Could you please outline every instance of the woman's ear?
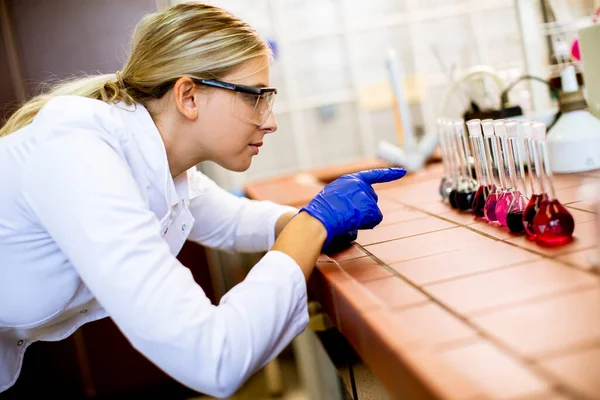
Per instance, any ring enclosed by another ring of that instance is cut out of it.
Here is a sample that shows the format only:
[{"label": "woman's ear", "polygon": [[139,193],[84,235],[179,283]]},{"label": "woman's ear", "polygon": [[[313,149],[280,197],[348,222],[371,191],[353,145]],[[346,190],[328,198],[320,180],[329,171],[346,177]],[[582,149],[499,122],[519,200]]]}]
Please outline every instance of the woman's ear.
[{"label": "woman's ear", "polygon": [[197,119],[199,114],[197,92],[195,84],[191,78],[187,77],[180,77],[175,83],[173,90],[174,101],[177,109],[186,119],[193,121]]}]

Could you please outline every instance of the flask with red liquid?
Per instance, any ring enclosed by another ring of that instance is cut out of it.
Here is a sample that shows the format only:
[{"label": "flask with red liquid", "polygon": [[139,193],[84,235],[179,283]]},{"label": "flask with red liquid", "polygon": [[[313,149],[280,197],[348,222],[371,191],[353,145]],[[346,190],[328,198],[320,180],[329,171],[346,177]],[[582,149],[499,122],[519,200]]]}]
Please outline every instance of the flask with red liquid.
[{"label": "flask with red liquid", "polygon": [[521,126],[524,138],[526,159],[527,163],[529,181],[531,189],[531,195],[523,215],[523,225],[527,234],[528,239],[535,240],[536,233],[534,232],[533,223],[535,217],[543,201],[548,198],[544,190],[541,173],[542,169],[537,147],[534,142],[533,138],[532,123],[529,121],[522,121]]},{"label": "flask with red liquid", "polygon": [[534,143],[536,144],[542,168],[543,186],[546,190],[547,198],[541,202],[539,209],[534,218],[533,223],[533,229],[536,236],[536,242],[544,245],[553,246],[562,245],[571,242],[575,226],[574,219],[570,213],[559,201],[555,195],[552,171],[550,167],[546,141],[546,125],[540,122],[534,122],[532,126]]},{"label": "flask with red liquid", "polygon": [[479,119],[473,119],[466,123],[468,130],[472,147],[477,178],[479,186],[473,200],[472,209],[473,214],[478,218],[485,218],[484,208],[489,194],[494,191],[494,186],[491,181],[491,176],[488,165],[483,136]]}]

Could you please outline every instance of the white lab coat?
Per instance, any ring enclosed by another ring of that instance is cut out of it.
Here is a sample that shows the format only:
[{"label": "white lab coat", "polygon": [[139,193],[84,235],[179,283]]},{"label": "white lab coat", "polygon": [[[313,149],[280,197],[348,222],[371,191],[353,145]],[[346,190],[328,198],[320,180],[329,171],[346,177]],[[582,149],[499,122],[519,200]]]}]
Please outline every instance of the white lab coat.
[{"label": "white lab coat", "polygon": [[213,247],[237,251],[268,251],[274,242],[274,224],[281,215],[293,209],[268,202],[251,201],[232,196],[194,168],[174,179],[170,176],[164,145],[148,112],[143,106],[109,105],[103,102],[75,96],[53,98],[27,127],[0,139],[0,393],[12,386],[17,379],[26,347],[37,340],[54,341],[64,339],[85,323],[110,316],[135,348],[176,380],[198,391],[221,397],[230,395],[254,372],[279,353],[307,325],[306,286],[300,267],[285,253],[271,251],[253,268],[245,280],[227,293],[217,307],[212,305],[187,268],[175,259],[186,238]]}]

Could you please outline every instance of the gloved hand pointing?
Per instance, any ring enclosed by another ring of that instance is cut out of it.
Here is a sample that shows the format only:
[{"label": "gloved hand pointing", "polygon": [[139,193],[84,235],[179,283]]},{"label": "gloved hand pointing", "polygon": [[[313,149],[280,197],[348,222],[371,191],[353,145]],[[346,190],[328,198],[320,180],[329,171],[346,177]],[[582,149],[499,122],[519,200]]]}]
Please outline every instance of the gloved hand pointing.
[{"label": "gloved hand pointing", "polygon": [[383,216],[377,205],[378,197],[371,185],[377,183],[382,183],[396,180],[406,175],[406,170],[401,168],[388,168],[368,170],[342,176],[324,187],[311,201],[306,207],[302,208],[299,212],[306,212],[321,222],[327,230],[327,239],[323,247],[327,247],[334,239],[348,236],[349,232],[359,229],[372,229],[382,221]]}]

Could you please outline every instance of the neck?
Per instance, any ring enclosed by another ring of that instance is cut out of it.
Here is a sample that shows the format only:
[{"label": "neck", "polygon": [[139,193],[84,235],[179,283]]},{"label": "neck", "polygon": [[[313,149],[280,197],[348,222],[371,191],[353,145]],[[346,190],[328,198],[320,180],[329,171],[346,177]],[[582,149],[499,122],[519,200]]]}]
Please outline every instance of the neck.
[{"label": "neck", "polygon": [[178,176],[190,168],[194,166],[200,162],[195,160],[187,159],[181,156],[176,147],[174,141],[170,140],[173,136],[164,135],[160,129],[159,129],[165,148],[170,172],[172,177],[174,178]]},{"label": "neck", "polygon": [[205,160],[197,154],[190,154],[181,135],[184,129],[177,120],[177,116],[166,111],[160,112],[160,104],[156,104],[161,100],[153,100],[147,107],[158,130],[164,145],[167,157],[170,173],[173,178],[178,176],[190,168]]}]

